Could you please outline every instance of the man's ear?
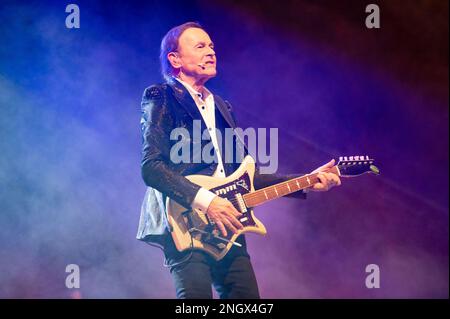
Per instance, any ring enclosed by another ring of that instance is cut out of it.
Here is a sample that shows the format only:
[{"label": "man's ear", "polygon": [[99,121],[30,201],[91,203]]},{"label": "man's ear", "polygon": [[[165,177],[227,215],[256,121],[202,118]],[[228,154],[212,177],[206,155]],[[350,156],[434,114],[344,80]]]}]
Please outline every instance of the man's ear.
[{"label": "man's ear", "polygon": [[177,53],[175,52],[171,52],[169,53],[168,53],[167,57],[169,61],[173,68],[177,69],[181,67],[182,65],[181,61]]}]

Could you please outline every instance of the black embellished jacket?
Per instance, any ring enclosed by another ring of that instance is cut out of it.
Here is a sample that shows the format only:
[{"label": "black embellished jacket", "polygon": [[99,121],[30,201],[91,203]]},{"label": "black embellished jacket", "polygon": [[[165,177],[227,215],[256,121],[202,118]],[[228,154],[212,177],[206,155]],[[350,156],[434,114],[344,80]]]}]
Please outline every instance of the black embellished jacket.
[{"label": "black embellished jacket", "polygon": [[[177,81],[147,87],[144,92],[141,105],[142,153],[141,169],[142,177],[147,187],[146,193],[141,208],[141,212],[137,238],[144,241],[161,244],[169,231],[165,206],[166,196],[170,197],[187,208],[191,205],[200,187],[184,177],[193,174],[213,175],[217,166],[217,154],[212,163],[205,161],[195,152],[204,148],[211,141],[207,138],[199,140],[192,139],[194,128],[194,120],[201,125],[201,132],[207,134],[206,125],[192,97],[183,85]],[[224,129],[229,128],[236,128],[235,118],[230,104],[214,94],[216,127],[225,136]],[[188,143],[191,151],[189,161],[178,163],[174,163],[170,158],[171,147],[181,140],[171,139],[171,132],[176,128],[185,128],[189,133],[187,137],[182,139],[181,143]],[[301,175],[260,174],[258,168],[255,173],[254,182],[255,190]],[[235,136],[233,142],[234,154],[241,152],[247,154],[246,146]],[[227,176],[236,170],[240,163],[225,163],[224,168]],[[291,197],[306,198],[306,193],[299,192],[289,196]],[[194,143],[200,143],[202,147],[194,147]],[[223,150],[224,145],[220,145],[220,150]],[[200,161],[194,159],[200,157]]]}]

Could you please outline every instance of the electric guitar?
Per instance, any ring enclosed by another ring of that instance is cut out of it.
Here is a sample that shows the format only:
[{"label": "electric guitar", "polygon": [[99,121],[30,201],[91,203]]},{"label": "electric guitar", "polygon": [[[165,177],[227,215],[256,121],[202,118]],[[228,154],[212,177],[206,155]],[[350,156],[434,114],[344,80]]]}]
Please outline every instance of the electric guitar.
[{"label": "electric guitar", "polygon": [[[233,245],[241,246],[236,240],[239,235],[247,232],[251,232],[263,235],[267,233],[265,226],[254,216],[253,208],[269,201],[307,188],[318,182],[318,173],[309,174],[254,191],[253,180],[255,169],[255,160],[250,156],[246,156],[238,169],[228,177],[222,178],[200,175],[194,175],[186,176],[190,181],[211,191],[217,195],[230,201],[239,212],[243,213],[239,220],[243,226],[237,233],[227,232],[227,237],[222,237],[218,228],[208,217],[205,212],[195,209],[186,210],[186,208],[168,197],[166,203],[169,224],[174,242],[178,250],[197,249],[205,251],[218,260],[224,257]],[[342,177],[352,177],[368,173],[379,174],[379,170],[374,164],[374,160],[366,156],[353,156],[349,157],[341,157],[338,163],[328,171]]]}]

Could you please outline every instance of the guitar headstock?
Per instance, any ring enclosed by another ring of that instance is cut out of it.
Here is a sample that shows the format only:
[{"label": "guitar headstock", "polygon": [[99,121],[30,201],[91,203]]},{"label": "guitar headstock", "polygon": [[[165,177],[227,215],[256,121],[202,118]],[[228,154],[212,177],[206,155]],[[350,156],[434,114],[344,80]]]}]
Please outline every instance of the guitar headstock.
[{"label": "guitar headstock", "polygon": [[379,170],[374,164],[374,159],[369,158],[369,156],[352,156],[346,157],[340,157],[337,166],[339,170],[341,176],[348,177],[356,176],[361,175],[365,173],[373,173],[377,175],[381,173]]}]

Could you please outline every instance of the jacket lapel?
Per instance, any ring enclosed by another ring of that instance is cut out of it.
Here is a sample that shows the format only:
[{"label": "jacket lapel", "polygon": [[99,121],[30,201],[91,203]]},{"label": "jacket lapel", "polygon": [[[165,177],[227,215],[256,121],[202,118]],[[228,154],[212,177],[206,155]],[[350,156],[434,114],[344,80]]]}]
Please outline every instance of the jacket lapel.
[{"label": "jacket lapel", "polygon": [[189,114],[194,120],[199,119],[197,120],[202,120],[202,116],[199,111],[198,108],[190,94],[187,90],[181,83],[176,80],[172,80],[174,81],[168,82],[169,86],[173,89],[175,98],[180,104]]},{"label": "jacket lapel", "polygon": [[214,95],[215,105],[225,120],[229,125],[232,129],[236,128],[236,124],[232,117],[227,104],[220,96],[216,95]]},{"label": "jacket lapel", "polygon": [[[179,81],[175,80],[168,83],[172,88],[174,92],[174,95],[177,100],[185,109],[191,116],[195,121],[195,119],[202,120],[202,116],[189,92],[187,90]],[[227,105],[220,96],[214,94],[215,105],[223,117],[230,126],[230,127],[235,129],[236,125],[230,113],[229,109]]]}]

